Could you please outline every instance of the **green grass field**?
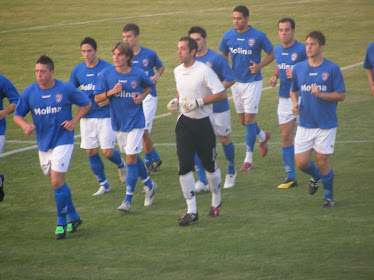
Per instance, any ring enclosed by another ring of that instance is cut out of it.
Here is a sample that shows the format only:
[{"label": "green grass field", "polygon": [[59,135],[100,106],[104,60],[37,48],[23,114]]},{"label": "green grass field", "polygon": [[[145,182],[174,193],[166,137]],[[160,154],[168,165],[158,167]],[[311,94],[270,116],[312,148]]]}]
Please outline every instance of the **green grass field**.
[{"label": "green grass field", "polygon": [[[176,49],[178,39],[186,34],[191,25],[199,25],[207,29],[210,48],[217,51],[223,33],[232,28],[231,13],[235,6],[243,4],[250,8],[250,24],[267,34],[274,46],[279,44],[277,25],[278,19],[287,16],[296,20],[296,39],[303,42],[306,34],[313,30],[321,30],[327,38],[324,56],[341,66],[348,96],[338,107],[339,124],[335,150],[331,162],[335,175],[335,208],[322,209],[322,189],[311,197],[307,190],[309,177],[297,170],[299,186],[288,190],[277,190],[276,186],[285,178],[281,156],[281,138],[276,115],[277,89],[268,89],[268,84],[275,62],[263,69],[264,88],[257,120],[261,128],[271,131],[270,150],[266,158],[261,158],[257,146],[254,155],[254,167],[251,172],[238,175],[235,188],[222,191],[223,206],[219,218],[207,219],[210,203],[210,193],[199,194],[197,198],[200,221],[188,227],[179,227],[177,221],[187,208],[179,185],[174,130],[176,116],[159,117],[154,122],[152,136],[157,149],[164,162],[159,171],[151,176],[160,185],[153,206],[145,208],[141,183],[138,183],[130,213],[125,215],[116,211],[125,193],[125,186],[120,183],[116,168],[104,159],[107,176],[112,188],[111,193],[98,197],[91,196],[99,187],[90,169],[86,153],[76,145],[67,178],[75,205],[84,222],[77,232],[60,241],[54,240],[56,213],[53,190],[48,177],[41,174],[36,148],[12,154],[7,153],[34,145],[35,136],[27,137],[8,117],[7,140],[0,163],[0,173],[5,174],[5,199],[0,204],[0,279],[302,279],[374,279],[374,226],[373,221],[374,189],[374,97],[368,94],[369,86],[362,64],[367,46],[374,38],[374,2],[370,0],[348,1],[255,0],[248,2],[216,0],[198,1],[112,1],[39,1],[1,0],[0,5],[0,73],[8,77],[21,93],[25,87],[35,81],[34,70],[35,61],[42,53],[51,56],[55,63],[55,78],[68,81],[72,68],[82,61],[78,43],[86,36],[92,36],[98,43],[100,57],[111,62],[111,49],[114,43],[121,40],[121,30],[124,24],[134,22],[141,27],[141,45],[154,49],[167,68],[158,83],[159,105],[157,115],[167,114],[166,104],[176,94],[173,70],[178,64]],[[244,131],[232,109],[232,138],[236,146],[236,167],[240,168],[245,152]],[[218,162],[224,177],[226,166],[222,149],[218,144]]]}]

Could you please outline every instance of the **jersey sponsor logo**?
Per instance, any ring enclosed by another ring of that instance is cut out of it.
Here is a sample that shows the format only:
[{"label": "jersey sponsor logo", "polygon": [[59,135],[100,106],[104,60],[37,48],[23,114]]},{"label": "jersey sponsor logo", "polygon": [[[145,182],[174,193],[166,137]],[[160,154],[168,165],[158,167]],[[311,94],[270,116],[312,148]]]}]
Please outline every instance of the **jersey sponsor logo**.
[{"label": "jersey sponsor logo", "polygon": [[137,81],[132,81],[131,84],[132,88],[135,89],[137,87],[138,83]]},{"label": "jersey sponsor logo", "polygon": [[322,86],[320,85],[314,84],[308,85],[304,84],[302,85],[301,86],[301,91],[308,92],[306,91],[311,91],[311,87],[313,86],[317,86],[319,91],[322,92],[326,92],[327,90],[327,86],[323,85]]},{"label": "jersey sponsor logo", "polygon": [[309,73],[309,76],[317,76],[318,72],[316,73]]},{"label": "jersey sponsor logo", "polygon": [[147,67],[149,63],[149,60],[147,59],[143,59],[143,61],[142,62],[144,67]]},{"label": "jersey sponsor logo", "polygon": [[135,96],[139,93],[131,92],[122,91],[114,95],[117,97],[126,98],[132,98],[137,97]]},{"label": "jersey sponsor logo", "polygon": [[328,79],[329,75],[327,72],[323,72],[325,73],[322,73],[322,77],[323,81],[326,81]]},{"label": "jersey sponsor logo", "polygon": [[293,53],[291,56],[291,60],[294,61],[297,59],[298,55],[297,53]]},{"label": "jersey sponsor logo", "polygon": [[248,50],[241,48],[233,48],[231,47],[229,48],[231,53],[234,54],[252,55],[252,50]]},{"label": "jersey sponsor logo", "polygon": [[57,96],[55,98],[58,103],[62,101],[63,95],[59,93],[55,95]]},{"label": "jersey sponsor logo", "polygon": [[86,91],[93,90],[95,89],[95,85],[92,83],[90,83],[86,85],[82,84],[80,87],[81,92],[82,91]]},{"label": "jersey sponsor logo", "polygon": [[294,65],[289,65],[285,63],[279,63],[281,64],[277,64],[278,69],[281,70],[293,69]]},{"label": "jersey sponsor logo", "polygon": [[42,97],[43,99],[48,98],[52,97],[50,96],[52,95],[42,95]]},{"label": "jersey sponsor logo", "polygon": [[250,38],[248,41],[250,47],[253,47],[255,43],[255,39],[254,38]]},{"label": "jersey sponsor logo", "polygon": [[237,41],[244,41],[246,39],[241,38],[237,38]]},{"label": "jersey sponsor logo", "polygon": [[290,54],[288,53],[281,53],[282,56],[288,56]]},{"label": "jersey sponsor logo", "polygon": [[44,108],[35,108],[34,111],[35,115],[45,115],[59,113],[62,109],[62,107],[56,107],[48,106]]},{"label": "jersey sponsor logo", "polygon": [[90,77],[94,76],[94,74],[86,74],[86,77]]}]

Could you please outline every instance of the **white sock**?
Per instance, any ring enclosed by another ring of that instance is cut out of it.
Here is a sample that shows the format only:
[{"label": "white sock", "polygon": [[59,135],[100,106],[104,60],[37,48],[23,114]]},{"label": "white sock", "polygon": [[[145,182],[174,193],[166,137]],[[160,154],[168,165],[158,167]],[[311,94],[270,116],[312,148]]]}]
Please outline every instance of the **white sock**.
[{"label": "white sock", "polygon": [[244,162],[248,162],[252,164],[252,160],[253,152],[251,152],[247,151],[246,154]]},{"label": "white sock", "polygon": [[265,132],[261,130],[259,134],[257,134],[257,136],[260,142],[261,142],[265,141],[266,137],[266,136]]},{"label": "white sock", "polygon": [[186,211],[189,213],[197,213],[196,199],[195,194],[195,182],[194,177],[192,172],[190,172],[184,175],[180,175],[179,180],[180,178],[180,183],[184,197],[186,200],[188,210]]},{"label": "white sock", "polygon": [[221,202],[220,188],[221,180],[221,174],[220,169],[217,169],[216,171],[212,173],[206,172],[206,176],[209,184],[212,195],[212,205],[213,207],[217,207]]},{"label": "white sock", "polygon": [[194,195],[194,197],[190,199],[186,199],[187,207],[187,213],[197,213],[196,197]]}]

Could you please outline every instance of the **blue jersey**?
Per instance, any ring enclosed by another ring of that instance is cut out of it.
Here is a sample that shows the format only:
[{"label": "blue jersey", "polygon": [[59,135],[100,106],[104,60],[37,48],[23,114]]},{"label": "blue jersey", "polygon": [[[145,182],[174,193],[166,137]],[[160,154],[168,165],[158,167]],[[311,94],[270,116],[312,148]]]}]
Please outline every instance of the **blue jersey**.
[{"label": "blue jersey", "polygon": [[83,118],[106,118],[110,117],[110,111],[109,106],[100,107],[94,100],[94,94],[95,85],[99,72],[108,67],[113,65],[103,60],[99,59],[99,62],[94,67],[90,68],[87,67],[85,61],[73,68],[70,79],[70,83],[72,83],[75,87],[80,88],[80,90],[88,96],[92,103],[92,106],[90,110]]},{"label": "blue jersey", "polygon": [[337,127],[337,116],[336,114],[337,102],[326,101],[311,94],[311,86],[318,86],[320,92],[328,93],[333,92],[345,92],[345,87],[343,78],[340,70],[337,65],[326,59],[324,59],[323,63],[315,68],[308,65],[308,60],[298,63],[294,66],[291,90],[295,92],[299,91],[300,103],[299,126],[306,128],[312,128],[329,129]]},{"label": "blue jersey", "polygon": [[[161,61],[158,57],[155,51],[152,50],[144,47],[141,47],[140,52],[132,58],[132,66],[140,68],[144,70],[148,77],[152,77],[154,74],[154,68],[158,69],[163,65]],[[156,87],[153,87],[153,88],[150,94],[155,97],[157,96]]]},{"label": "blue jersey", "polygon": [[75,104],[79,106],[87,106],[90,102],[89,98],[70,83],[65,83],[55,79],[55,85],[50,89],[45,90],[40,88],[37,82],[34,83],[26,88],[21,95],[14,114],[16,116],[20,116],[24,117],[29,111],[31,111],[33,122],[36,128],[35,129],[36,139],[39,150],[45,152],[60,145],[74,144],[74,131],[68,131],[61,126],[62,123],[67,120],[72,120],[72,104]]},{"label": "blue jersey", "polygon": [[289,93],[290,91],[292,79],[287,79],[286,72],[287,69],[293,69],[294,65],[298,62],[300,62],[307,59],[306,51],[305,49],[305,45],[297,41],[293,45],[285,49],[282,44],[274,48],[274,54],[276,61],[276,66],[278,67],[280,80],[279,97],[288,98],[290,97]]},{"label": "blue jersey", "polygon": [[369,45],[367,49],[365,59],[363,64],[363,68],[368,69],[374,69],[374,42],[370,44]]},{"label": "blue jersey", "polygon": [[[204,55],[199,57],[195,56],[196,60],[204,63],[213,69],[219,78],[221,82],[225,81],[229,82],[236,79],[234,74],[228,63],[224,57],[209,49],[208,48],[208,52]],[[219,113],[227,111],[230,107],[229,108],[228,98],[219,102],[213,104],[213,113]]]},{"label": "blue jersey", "polygon": [[[4,76],[0,74],[0,110],[3,110],[3,98],[7,98],[9,102],[9,104],[17,104],[17,103],[19,99],[19,94],[17,90],[13,84]],[[6,119],[4,118],[0,120],[0,135],[4,135],[5,134],[6,126]]]},{"label": "blue jersey", "polygon": [[94,94],[99,94],[111,90],[119,81],[122,85],[122,91],[119,93],[110,97],[109,100],[111,119],[112,127],[114,131],[130,132],[133,128],[145,128],[145,120],[142,103],[136,105],[133,100],[137,93],[143,93],[145,87],[154,87],[154,83],[147,76],[145,72],[138,68],[134,68],[129,72],[123,75],[115,70],[117,69],[113,66],[103,70],[99,76],[96,85]]},{"label": "blue jersey", "polygon": [[266,34],[251,27],[248,31],[241,33],[237,32],[236,29],[232,29],[224,33],[219,48],[221,52],[226,54],[230,53],[231,55],[232,67],[238,82],[245,83],[262,80],[261,70],[253,75],[248,68],[253,65],[250,61],[257,63],[257,64],[261,62],[261,51],[263,50],[268,54],[273,50],[273,46],[267,37]]}]

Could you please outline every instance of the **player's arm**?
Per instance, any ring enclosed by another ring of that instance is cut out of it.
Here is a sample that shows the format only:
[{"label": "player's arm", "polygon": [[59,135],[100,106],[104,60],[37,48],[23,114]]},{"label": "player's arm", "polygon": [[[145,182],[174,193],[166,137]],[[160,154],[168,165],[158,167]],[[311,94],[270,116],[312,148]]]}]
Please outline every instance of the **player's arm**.
[{"label": "player's arm", "polygon": [[370,91],[371,95],[374,95],[374,70],[372,69],[366,69],[366,71],[370,87]]},{"label": "player's arm", "polygon": [[229,54],[227,53],[221,53],[221,54],[226,60],[227,61],[229,62]]},{"label": "player's arm", "polygon": [[298,96],[298,92],[297,92],[290,90],[290,97],[292,101],[293,105],[292,112],[294,115],[298,115],[299,113]]},{"label": "player's arm", "polygon": [[156,74],[149,78],[155,83],[153,84],[156,84],[158,80],[163,73],[165,69],[165,67],[163,64],[161,67],[157,69]]},{"label": "player's arm", "polygon": [[264,67],[270,63],[275,59],[274,54],[274,50],[273,50],[258,64],[254,63],[256,62],[250,61],[252,64],[249,68],[252,74],[254,74],[258,72]]},{"label": "player's arm", "polygon": [[279,70],[277,65],[275,65],[272,77],[271,77],[269,82],[272,87],[275,87],[277,83],[277,79],[279,78]]},{"label": "player's arm", "polygon": [[346,94],[345,92],[320,92],[318,88],[318,86],[312,86],[311,89],[311,94],[315,96],[324,100],[333,102],[344,101]]},{"label": "player's arm", "polygon": [[152,88],[153,87],[148,87],[144,88],[144,89],[143,93],[137,93],[135,97],[133,97],[134,103],[139,104],[145,99],[147,95],[151,92]]},{"label": "player's arm", "polygon": [[5,109],[1,110],[0,111],[0,120],[4,118],[8,115],[14,112],[15,108],[16,108],[16,104],[14,103],[10,103]]},{"label": "player's arm", "polygon": [[122,91],[122,85],[119,81],[112,89],[106,92],[99,93],[95,95],[95,102],[98,103],[102,102],[114,95]]},{"label": "player's arm", "polygon": [[68,121],[69,120],[64,121],[61,125],[62,126],[69,131],[70,131],[74,130],[75,126],[83,116],[87,114],[87,113],[90,109],[92,105],[92,104],[90,101],[88,105],[79,107],[79,108],[72,120]]},{"label": "player's arm", "polygon": [[220,92],[215,94],[211,94],[210,96],[203,98],[204,105],[206,105],[216,103],[225,99],[227,96],[226,90],[224,90]]},{"label": "player's arm", "polygon": [[32,133],[35,129],[35,125],[32,123],[30,124],[25,121],[24,117],[20,116],[14,116],[13,119],[17,126],[18,125],[24,132],[24,134],[29,135],[33,134]]},{"label": "player's arm", "polygon": [[227,89],[230,88],[232,85],[236,83],[236,80],[232,80],[234,81],[223,81],[222,84],[226,90]]}]

